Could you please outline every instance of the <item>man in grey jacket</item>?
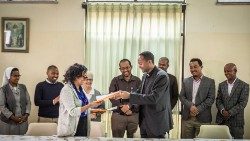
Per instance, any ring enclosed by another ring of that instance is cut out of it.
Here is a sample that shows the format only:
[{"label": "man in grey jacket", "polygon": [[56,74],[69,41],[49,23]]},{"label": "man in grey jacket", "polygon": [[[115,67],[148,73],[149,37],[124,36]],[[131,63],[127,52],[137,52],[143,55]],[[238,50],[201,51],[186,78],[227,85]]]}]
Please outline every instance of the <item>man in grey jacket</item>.
[{"label": "man in grey jacket", "polygon": [[189,64],[192,76],[183,80],[182,88],[180,94],[180,99],[182,106],[182,137],[185,138],[195,138],[198,134],[200,130],[200,126],[204,124],[210,124],[212,120],[211,109],[212,104],[214,103],[215,95],[215,83],[213,79],[207,77],[202,74],[202,62],[201,60],[197,58],[192,58]]},{"label": "man in grey jacket", "polygon": [[236,77],[237,69],[236,65],[232,63],[229,63],[225,65],[224,70],[225,75],[227,79],[227,80],[219,84],[217,97],[216,100],[216,105],[218,109],[217,117],[216,118],[216,122],[219,124],[227,125],[229,127],[231,135],[235,138],[233,139],[243,139],[244,131],[244,109],[246,106],[248,101],[249,93],[249,84],[246,83]]}]

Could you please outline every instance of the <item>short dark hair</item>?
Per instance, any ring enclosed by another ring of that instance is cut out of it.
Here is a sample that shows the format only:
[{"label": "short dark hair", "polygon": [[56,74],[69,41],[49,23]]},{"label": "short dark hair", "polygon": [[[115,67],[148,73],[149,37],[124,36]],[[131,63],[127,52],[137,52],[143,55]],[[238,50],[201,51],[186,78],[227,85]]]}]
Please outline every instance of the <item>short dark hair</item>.
[{"label": "short dark hair", "polygon": [[169,59],[166,57],[162,57],[158,60],[161,61],[159,60],[164,60],[168,62],[169,64]]},{"label": "short dark hair", "polygon": [[64,82],[69,82],[73,83],[74,80],[78,77],[82,76],[82,73],[86,73],[87,72],[87,68],[83,65],[76,63],[74,64],[68,68],[64,76],[65,80],[64,78]]},{"label": "short dark hair", "polygon": [[59,69],[54,65],[50,65],[47,69],[47,71],[54,69]]},{"label": "short dark hair", "polygon": [[19,69],[17,68],[13,68],[11,71],[11,75],[12,75],[14,71],[19,71]]},{"label": "short dark hair", "polygon": [[132,66],[132,65],[130,61],[131,60],[126,59],[122,59],[121,61],[120,59],[119,66],[120,68],[120,64],[123,62],[128,62],[131,68]]},{"label": "short dark hair", "polygon": [[144,58],[146,61],[151,60],[154,65],[154,55],[149,51],[145,51],[139,54],[139,55],[144,57]]},{"label": "short dark hair", "polygon": [[200,67],[201,65],[202,67],[202,61],[198,58],[193,58],[189,61],[192,62],[193,62],[197,61]]},{"label": "short dark hair", "polygon": [[228,63],[224,66],[226,67],[226,66],[234,69],[235,72],[237,72],[237,69],[236,64],[232,63]]}]

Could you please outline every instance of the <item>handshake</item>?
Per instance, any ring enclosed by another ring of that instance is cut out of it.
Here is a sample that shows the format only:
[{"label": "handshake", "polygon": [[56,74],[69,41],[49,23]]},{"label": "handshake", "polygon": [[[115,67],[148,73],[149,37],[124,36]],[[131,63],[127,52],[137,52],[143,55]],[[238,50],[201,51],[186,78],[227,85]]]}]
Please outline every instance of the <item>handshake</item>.
[{"label": "handshake", "polygon": [[112,97],[109,98],[112,99],[117,99],[115,100],[120,99],[129,99],[130,97],[130,93],[126,91],[119,91],[111,93]]},{"label": "handshake", "polygon": [[129,99],[130,95],[130,93],[126,91],[116,91],[118,92],[113,92],[109,94],[100,96],[97,97],[97,101],[95,102],[99,102],[104,101],[110,99],[117,99],[115,100],[120,99]]}]

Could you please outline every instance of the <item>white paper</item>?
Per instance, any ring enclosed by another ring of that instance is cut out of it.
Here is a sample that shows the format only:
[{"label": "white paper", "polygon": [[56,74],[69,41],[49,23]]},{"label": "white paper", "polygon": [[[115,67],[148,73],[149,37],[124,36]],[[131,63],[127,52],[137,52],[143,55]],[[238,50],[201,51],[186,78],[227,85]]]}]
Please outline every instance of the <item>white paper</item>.
[{"label": "white paper", "polygon": [[96,96],[96,100],[99,101],[103,101],[101,100],[105,101],[103,100],[108,100],[108,99],[113,97],[114,94],[111,93],[111,94],[104,95]]},{"label": "white paper", "polygon": [[113,107],[112,107],[106,110],[111,111],[117,109],[117,106]]}]

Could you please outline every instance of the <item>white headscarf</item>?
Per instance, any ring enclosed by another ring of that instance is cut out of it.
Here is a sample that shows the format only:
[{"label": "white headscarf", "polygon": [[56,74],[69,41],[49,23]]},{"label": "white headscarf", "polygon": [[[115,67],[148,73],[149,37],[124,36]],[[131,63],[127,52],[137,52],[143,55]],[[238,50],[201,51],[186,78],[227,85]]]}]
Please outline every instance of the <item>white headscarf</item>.
[{"label": "white headscarf", "polygon": [[11,71],[15,68],[13,67],[9,67],[5,69],[3,77],[2,86],[3,86],[9,83],[10,75],[11,77]]}]

